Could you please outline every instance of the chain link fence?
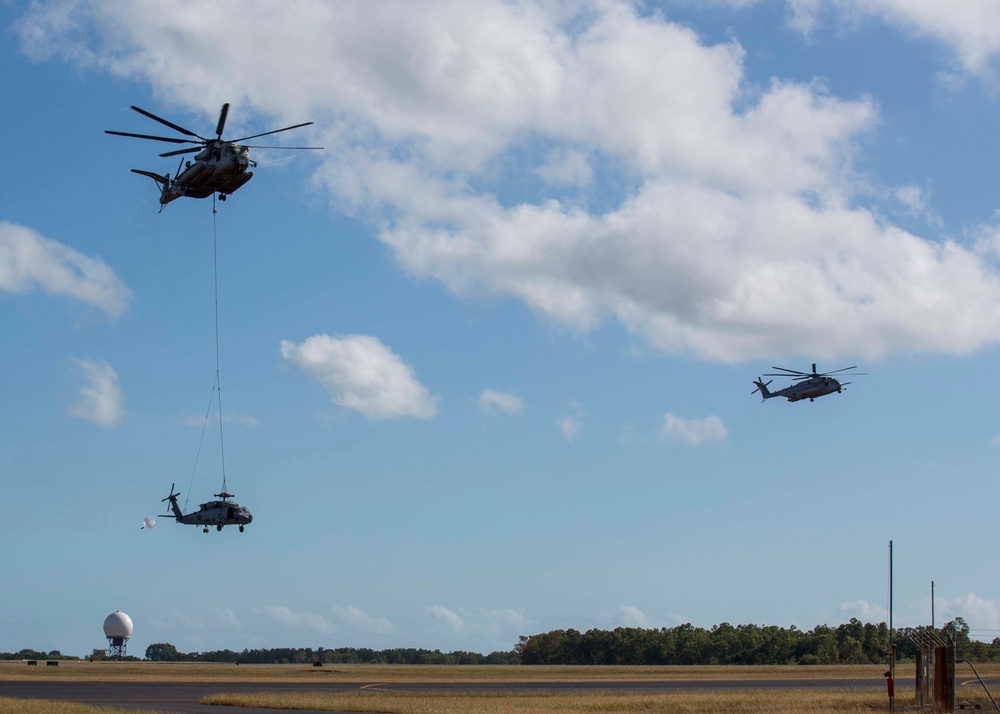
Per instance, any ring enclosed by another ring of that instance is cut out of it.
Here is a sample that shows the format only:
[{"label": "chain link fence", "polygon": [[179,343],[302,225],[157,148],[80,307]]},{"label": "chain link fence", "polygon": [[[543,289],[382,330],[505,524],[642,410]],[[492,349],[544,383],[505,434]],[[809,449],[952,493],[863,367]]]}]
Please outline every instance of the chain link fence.
[{"label": "chain link fence", "polygon": [[1000,661],[994,660],[976,661],[970,658],[956,661],[955,674],[955,695],[956,711],[1000,711]]}]

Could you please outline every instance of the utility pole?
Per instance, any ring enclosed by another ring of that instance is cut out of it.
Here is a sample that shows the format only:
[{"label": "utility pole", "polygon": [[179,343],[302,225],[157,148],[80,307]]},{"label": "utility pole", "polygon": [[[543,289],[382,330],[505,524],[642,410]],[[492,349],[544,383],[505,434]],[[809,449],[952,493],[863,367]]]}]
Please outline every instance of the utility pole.
[{"label": "utility pole", "polygon": [[889,701],[889,711],[894,710],[894,677],[896,648],[894,641],[893,618],[893,544],[891,539],[889,542],[889,648],[888,652],[889,656],[889,669],[886,673],[887,683],[887,690]]}]

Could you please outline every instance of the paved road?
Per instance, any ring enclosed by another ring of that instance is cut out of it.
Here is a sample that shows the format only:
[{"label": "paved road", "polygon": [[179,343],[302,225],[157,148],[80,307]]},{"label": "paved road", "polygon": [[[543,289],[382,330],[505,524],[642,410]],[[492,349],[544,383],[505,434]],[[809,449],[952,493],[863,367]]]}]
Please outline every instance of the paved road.
[{"label": "paved road", "polygon": [[[635,691],[658,692],[685,690],[718,690],[742,688],[764,689],[821,688],[829,689],[886,687],[882,678],[853,679],[709,680],[618,681],[582,682],[540,682],[378,683],[271,683],[245,682],[195,683],[144,682],[0,681],[0,697],[62,700],[96,705],[192,714],[218,714],[226,708],[199,704],[199,699],[210,694],[222,692],[349,692],[363,690],[438,692],[488,692],[507,691],[527,693],[564,691]],[[242,708],[235,710],[240,714],[274,714],[275,710]],[[913,684],[911,680],[897,680],[897,687],[902,691],[912,691]]]}]

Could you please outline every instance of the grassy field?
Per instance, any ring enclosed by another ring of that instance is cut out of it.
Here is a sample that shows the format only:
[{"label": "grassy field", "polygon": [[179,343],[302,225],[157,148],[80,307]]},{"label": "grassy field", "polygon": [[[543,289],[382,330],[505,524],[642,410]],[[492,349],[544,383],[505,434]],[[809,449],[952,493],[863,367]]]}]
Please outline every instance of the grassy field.
[{"label": "grassy field", "polygon": [[[469,712],[488,714],[648,714],[656,712],[711,714],[828,714],[871,711],[886,708],[885,689],[825,690],[813,687],[794,690],[728,690],[661,692],[476,693],[472,694],[390,692],[378,689],[378,684],[417,682],[601,682],[662,680],[817,679],[882,679],[883,668],[876,665],[834,666],[652,666],[396,666],[374,665],[252,665],[130,662],[61,662],[58,667],[30,666],[21,661],[0,663],[0,680],[61,681],[114,681],[311,683],[324,681],[357,684],[359,691],[339,694],[223,694],[206,698],[202,703],[263,708],[332,710],[394,714],[465,714]],[[0,699],[0,714],[25,712],[31,714],[116,712],[134,714],[139,710],[109,710],[62,702]],[[897,703],[900,708],[912,704],[912,694],[900,692]],[[899,667],[897,676],[913,676],[911,671]]]},{"label": "grassy field", "polygon": [[[317,668],[307,664],[283,665],[244,665],[209,663],[99,662],[60,662],[59,667],[28,666],[22,661],[0,662],[0,681],[77,681],[264,682],[312,682],[329,681],[366,683],[377,682],[453,682],[661,680],[867,678],[881,679],[884,669],[878,665],[795,666],[459,666],[326,665]],[[912,666],[897,668],[897,677],[913,677]]]},{"label": "grassy field", "polygon": [[121,709],[89,706],[65,701],[33,700],[19,699],[0,697],[0,714],[155,714],[147,710]]},{"label": "grassy field", "polygon": [[[317,695],[275,694],[244,695],[234,694],[216,695],[203,699],[202,703],[268,708],[325,710],[398,714],[649,714],[657,712],[677,714],[845,714],[885,709],[888,702],[884,694],[870,691],[839,691],[803,689],[772,691],[745,690],[735,691],[647,693],[620,693],[607,692],[540,694],[498,693],[469,695],[461,694],[428,694],[373,692],[361,694]],[[902,708],[906,703],[897,698],[897,705]]]}]

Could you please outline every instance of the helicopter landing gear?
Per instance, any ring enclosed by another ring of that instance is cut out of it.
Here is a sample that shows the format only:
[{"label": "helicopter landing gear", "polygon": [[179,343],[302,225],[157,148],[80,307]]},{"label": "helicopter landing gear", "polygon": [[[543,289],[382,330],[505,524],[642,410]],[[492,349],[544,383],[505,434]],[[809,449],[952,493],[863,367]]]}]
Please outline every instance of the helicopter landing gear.
[{"label": "helicopter landing gear", "polygon": [[223,528],[223,526],[221,525],[216,525],[217,531],[221,531]]},{"label": "helicopter landing gear", "polygon": [[244,525],[240,525],[239,528],[239,530],[241,533],[245,531]]},{"label": "helicopter landing gear", "polygon": [[203,533],[208,533],[209,531],[208,527],[206,525],[203,529]]}]

